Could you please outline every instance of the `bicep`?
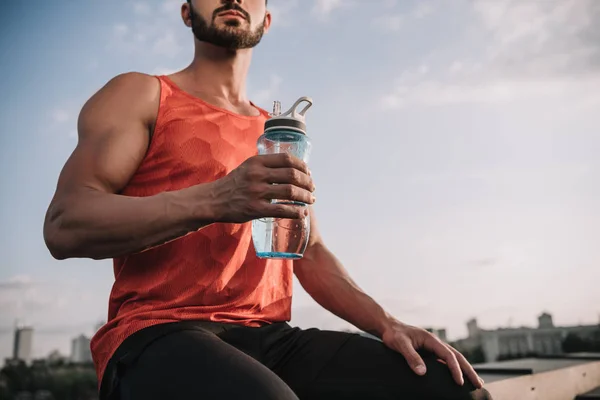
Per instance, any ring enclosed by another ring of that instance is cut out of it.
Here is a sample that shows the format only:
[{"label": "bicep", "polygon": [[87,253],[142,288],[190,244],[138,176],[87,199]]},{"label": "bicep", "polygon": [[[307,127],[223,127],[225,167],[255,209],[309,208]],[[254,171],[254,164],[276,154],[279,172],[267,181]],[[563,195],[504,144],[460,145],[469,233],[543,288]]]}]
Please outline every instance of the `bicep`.
[{"label": "bicep", "polygon": [[[111,81],[91,98],[82,109],[78,123],[78,143],[61,172],[57,188],[57,195],[70,193],[82,189],[91,189],[111,193],[117,193],[126,185],[145,156],[149,143],[149,121],[155,99],[149,98],[147,93],[139,89],[145,84],[135,78],[119,77]],[[131,91],[137,87],[138,91]]]},{"label": "bicep", "polygon": [[144,156],[147,145],[147,133],[141,125],[128,123],[122,124],[119,128],[106,126],[109,124],[103,123],[93,127],[87,126],[79,128],[79,140],[75,149],[67,161],[60,175],[57,191],[69,191],[81,188],[87,188],[112,193],[116,193],[121,190],[132,176]]}]

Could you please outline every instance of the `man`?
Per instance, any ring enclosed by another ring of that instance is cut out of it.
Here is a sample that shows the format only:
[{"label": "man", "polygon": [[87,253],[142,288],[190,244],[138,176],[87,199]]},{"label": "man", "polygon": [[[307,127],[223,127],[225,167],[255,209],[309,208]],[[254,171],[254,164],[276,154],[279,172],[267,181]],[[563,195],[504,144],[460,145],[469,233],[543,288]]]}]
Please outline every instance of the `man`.
[{"label": "man", "polygon": [[[114,259],[115,282],[110,298],[108,323],[93,337],[92,348],[102,399],[378,399],[456,399],[489,398],[474,370],[461,354],[426,331],[397,321],[356,285],[324,243],[312,214],[311,235],[304,259],[293,261],[257,259],[251,241],[251,220],[264,217],[301,218],[309,212],[297,207],[271,204],[272,198],[314,203],[314,187],[307,166],[298,159],[283,155],[256,156],[256,143],[268,114],[254,106],[246,96],[245,85],[253,48],[272,24],[265,0],[191,0],[181,6],[182,19],[195,35],[195,56],[189,67],[172,75],[155,77],[137,73],[121,74],[95,93],[82,109],[78,124],[80,141],[64,167],[45,220],[44,237],[52,255],[59,259],[73,258]],[[379,337],[381,342],[355,334],[290,328],[292,272],[317,303],[361,329]]]}]

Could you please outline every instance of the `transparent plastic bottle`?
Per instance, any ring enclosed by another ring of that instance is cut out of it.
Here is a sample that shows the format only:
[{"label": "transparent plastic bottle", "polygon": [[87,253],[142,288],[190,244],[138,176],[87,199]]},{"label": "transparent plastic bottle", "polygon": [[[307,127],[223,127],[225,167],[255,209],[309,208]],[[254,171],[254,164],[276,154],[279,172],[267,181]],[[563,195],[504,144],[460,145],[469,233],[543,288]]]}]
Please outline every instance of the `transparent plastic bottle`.
[{"label": "transparent plastic bottle", "polygon": [[[275,102],[273,112],[270,119],[266,121],[264,134],[258,139],[258,154],[290,153],[308,164],[311,149],[311,140],[306,134],[305,114],[312,105],[312,99],[304,96],[295,102],[291,109],[282,115],[280,102]],[[259,258],[295,259],[302,258],[307,245],[310,234],[310,216],[299,219],[264,218],[252,221],[252,234],[254,247]],[[273,199],[272,203],[283,203],[292,204],[299,207],[307,207],[306,203],[284,201]],[[299,112],[297,111],[302,103],[309,103]]]}]

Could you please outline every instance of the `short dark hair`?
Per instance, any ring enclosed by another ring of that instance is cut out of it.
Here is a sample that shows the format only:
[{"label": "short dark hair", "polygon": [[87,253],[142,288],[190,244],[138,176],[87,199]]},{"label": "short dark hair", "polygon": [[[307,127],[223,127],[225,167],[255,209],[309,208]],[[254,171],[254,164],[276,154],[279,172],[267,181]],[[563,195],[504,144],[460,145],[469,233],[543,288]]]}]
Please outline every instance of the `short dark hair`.
[{"label": "short dark hair", "polygon": [[[265,0],[265,4],[269,4],[269,0]],[[191,0],[186,0],[189,2],[187,3],[191,3],[193,1]]]},{"label": "short dark hair", "polygon": [[[187,0],[188,3],[191,3],[191,0]],[[265,0],[265,3],[268,4],[268,0]]]}]

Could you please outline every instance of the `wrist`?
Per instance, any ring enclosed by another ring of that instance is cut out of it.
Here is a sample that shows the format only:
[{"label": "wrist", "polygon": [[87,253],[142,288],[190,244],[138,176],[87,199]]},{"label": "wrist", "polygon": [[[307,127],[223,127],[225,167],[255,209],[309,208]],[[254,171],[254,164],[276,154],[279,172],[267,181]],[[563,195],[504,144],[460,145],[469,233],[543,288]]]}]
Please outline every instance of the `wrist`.
[{"label": "wrist", "polygon": [[181,191],[182,200],[185,205],[187,220],[190,224],[191,230],[197,230],[207,225],[217,222],[222,219],[222,206],[214,194],[213,182],[209,183],[196,185]]},{"label": "wrist", "polygon": [[380,338],[383,338],[386,333],[395,331],[400,327],[404,325],[403,323],[391,316],[386,314],[386,316],[382,319],[378,325],[377,333]]}]

